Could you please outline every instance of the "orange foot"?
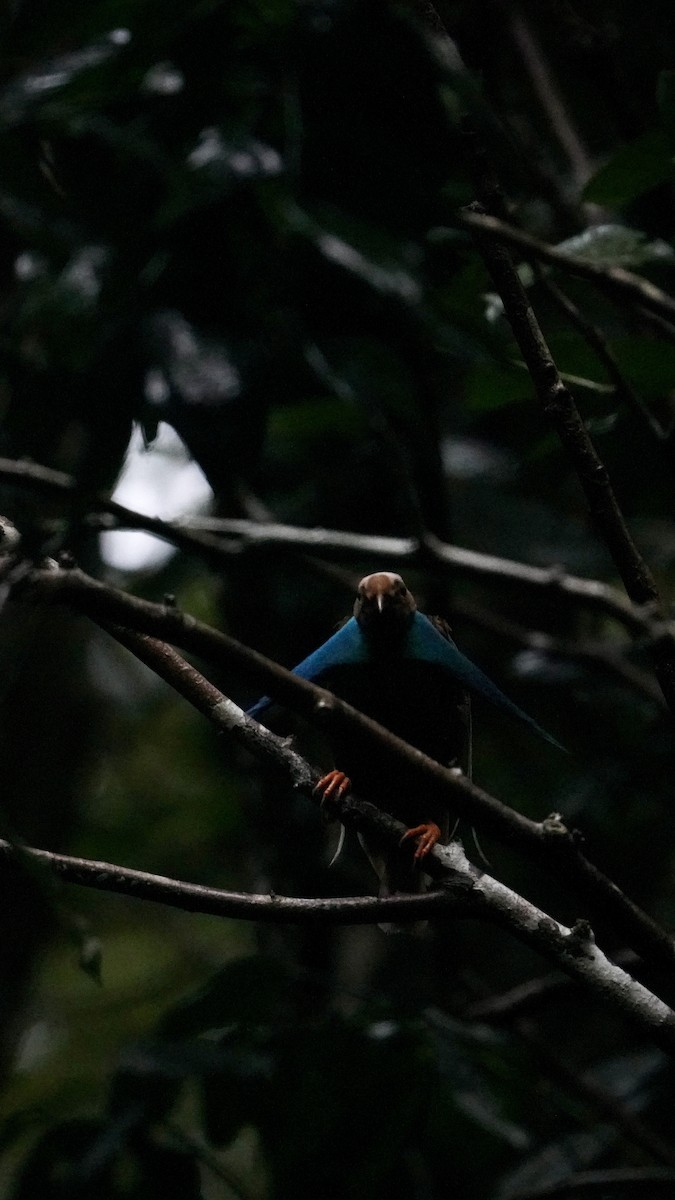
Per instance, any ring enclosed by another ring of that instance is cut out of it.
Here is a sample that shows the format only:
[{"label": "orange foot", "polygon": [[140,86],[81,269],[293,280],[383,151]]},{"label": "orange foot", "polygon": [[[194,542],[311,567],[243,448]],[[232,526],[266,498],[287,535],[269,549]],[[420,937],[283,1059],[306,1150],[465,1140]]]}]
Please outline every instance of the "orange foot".
[{"label": "orange foot", "polygon": [[336,796],[341,799],[351,788],[351,779],[339,770],[332,770],[320,779],[313,789],[314,793],[321,796],[322,803]]},{"label": "orange foot", "polygon": [[441,831],[438,825],[430,822],[408,829],[401,839],[400,844],[411,838],[417,838],[418,842],[414,857],[415,860],[420,860],[424,858],[441,838]]}]

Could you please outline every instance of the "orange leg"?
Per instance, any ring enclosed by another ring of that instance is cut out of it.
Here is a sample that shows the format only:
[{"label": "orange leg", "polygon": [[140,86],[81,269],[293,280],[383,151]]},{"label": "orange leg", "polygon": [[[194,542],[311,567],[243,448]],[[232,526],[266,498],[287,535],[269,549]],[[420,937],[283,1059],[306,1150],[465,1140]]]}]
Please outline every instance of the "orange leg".
[{"label": "orange leg", "polygon": [[338,799],[346,794],[351,788],[351,780],[343,772],[336,770],[332,770],[320,779],[313,789],[315,794],[321,795],[323,801],[328,800],[337,795]]},{"label": "orange leg", "polygon": [[414,860],[420,860],[424,858],[441,838],[441,831],[438,825],[432,822],[428,822],[409,829],[408,829],[401,839],[401,844],[411,838],[419,839],[414,856]]}]

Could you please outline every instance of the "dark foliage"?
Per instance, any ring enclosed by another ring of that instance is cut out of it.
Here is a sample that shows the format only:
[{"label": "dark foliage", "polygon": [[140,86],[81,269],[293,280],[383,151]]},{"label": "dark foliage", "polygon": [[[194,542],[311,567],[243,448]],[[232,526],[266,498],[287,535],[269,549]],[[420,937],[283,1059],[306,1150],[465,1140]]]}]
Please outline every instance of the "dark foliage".
[{"label": "dark foliage", "polygon": [[[560,4],[379,0],[92,0],[62,5],[16,0],[0,16],[0,454],[66,470],[78,485],[65,502],[0,480],[2,506],[35,556],[71,549],[92,572],[118,580],[87,517],[94,494],[114,489],[135,426],[152,450],[160,425],[171,427],[208,480],[217,514],[403,537],[427,533],[478,550],[616,583],[614,566],[591,524],[575,474],[540,408],[476,246],[457,219],[491,166],[500,178],[508,220],[544,241],[608,267],[621,266],[673,290],[675,82],[672,5],[656,0],[647,13],[629,0]],[[534,995],[530,1012],[473,1020],[471,1006],[541,973],[537,958],[490,927],[449,922],[423,938],[384,938],[377,930],[251,929],[86,893],[56,892],[36,870],[3,881],[0,1067],[4,1079],[2,1194],[16,1200],[153,1198],[426,1200],[534,1197],[584,1171],[598,1171],[597,1196],[649,1196],[648,1170],[675,1168],[672,1065],[616,1018],[561,979]],[[311,896],[368,891],[371,879],[355,845],[329,873],[323,826],[310,808],[224,743],[82,621],[27,614],[9,602],[0,628],[2,836],[227,887]],[[673,726],[653,685],[648,647],[558,593],[494,580],[448,579],[431,560],[405,573],[423,608],[449,616],[462,647],[574,752],[568,762],[478,707],[475,770],[479,783],[537,820],[556,810],[583,832],[592,858],[664,925],[673,924]],[[674,579],[674,327],[566,272],[525,263],[519,269],[564,378],[569,380],[635,537],[667,598]],[[371,563],[355,554],[340,564],[270,544],[235,554],[220,575],[185,554],[123,574],[122,585],[156,599],[175,592],[181,604],[290,666],[327,637]],[[491,871],[566,923],[585,915],[582,902],[504,846],[487,845]],[[639,966],[649,984],[672,1002],[674,983]],[[218,686],[248,701],[246,680],[219,679]],[[629,1194],[612,1172],[632,1168],[637,1182]],[[621,951],[613,929],[597,927],[606,950]],[[600,329],[610,357],[600,355],[587,324]],[[305,732],[308,756],[317,762],[323,749]],[[89,976],[75,972],[73,941]],[[532,630],[555,639],[547,654]]]}]

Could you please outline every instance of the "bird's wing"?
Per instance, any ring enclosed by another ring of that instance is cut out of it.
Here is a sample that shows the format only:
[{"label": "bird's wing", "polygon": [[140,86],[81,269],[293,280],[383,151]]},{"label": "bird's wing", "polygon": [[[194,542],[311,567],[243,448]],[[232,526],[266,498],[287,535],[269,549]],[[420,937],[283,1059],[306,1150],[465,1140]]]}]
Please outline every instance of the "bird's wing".
[{"label": "bird's wing", "polygon": [[441,633],[433,621],[417,611],[414,617],[409,635],[408,652],[415,659],[432,663],[448,671],[454,680],[476,695],[486,698],[497,707],[521,720],[542,738],[560,749],[564,747],[507,697],[492,681],[459,650],[449,634],[449,627],[445,626],[446,632]]},{"label": "bird's wing", "polygon": [[[460,766],[466,778],[472,779],[472,729],[471,698],[468,690],[457,692],[457,697],[454,707],[456,718],[458,734],[458,752],[456,760],[452,765]],[[435,629],[445,641],[454,646],[451,627],[443,617],[429,615],[428,619]]]},{"label": "bird's wing", "polygon": [[[330,638],[292,670],[293,674],[310,681],[316,681],[335,667],[361,663],[367,658],[368,650],[363,634],[356,620],[353,617]],[[270,697],[264,696],[247,710],[247,714],[255,718],[274,702]]]}]

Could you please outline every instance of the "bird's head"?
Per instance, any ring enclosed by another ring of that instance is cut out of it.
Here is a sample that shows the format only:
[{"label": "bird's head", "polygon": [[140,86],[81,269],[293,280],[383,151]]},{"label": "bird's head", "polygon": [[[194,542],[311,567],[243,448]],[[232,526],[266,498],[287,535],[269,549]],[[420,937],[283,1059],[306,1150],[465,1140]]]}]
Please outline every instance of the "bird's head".
[{"label": "bird's head", "polygon": [[354,606],[354,617],[365,632],[405,630],[416,609],[416,602],[400,576],[391,572],[378,572],[364,577],[359,585]]}]

